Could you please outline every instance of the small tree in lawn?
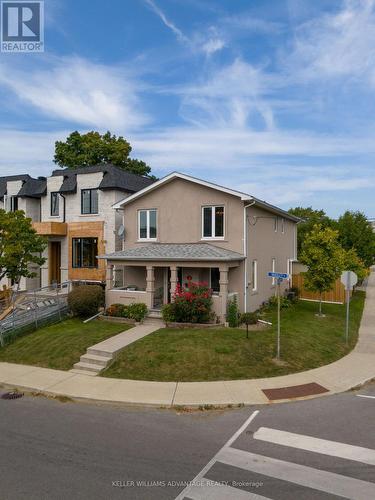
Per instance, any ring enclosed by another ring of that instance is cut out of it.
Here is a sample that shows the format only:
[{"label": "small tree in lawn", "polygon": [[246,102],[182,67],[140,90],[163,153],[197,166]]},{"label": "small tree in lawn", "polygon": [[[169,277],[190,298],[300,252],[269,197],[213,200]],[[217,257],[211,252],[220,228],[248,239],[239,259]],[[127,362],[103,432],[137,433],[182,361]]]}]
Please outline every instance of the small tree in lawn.
[{"label": "small tree in lawn", "polygon": [[44,265],[45,259],[40,255],[46,247],[47,243],[43,237],[39,236],[32,226],[32,222],[30,218],[26,218],[23,211],[7,212],[0,208],[0,279],[6,277],[19,284],[21,277],[32,278],[36,274],[30,270],[30,264]]},{"label": "small tree in lawn", "polygon": [[319,224],[313,227],[311,232],[307,235],[302,247],[302,251],[299,260],[308,267],[308,271],[304,273],[304,285],[307,290],[319,293],[320,298],[319,307],[319,316],[322,316],[322,293],[331,290],[336,280],[340,275],[345,265],[345,252],[338,242],[338,231],[332,229],[328,227],[324,228]]}]

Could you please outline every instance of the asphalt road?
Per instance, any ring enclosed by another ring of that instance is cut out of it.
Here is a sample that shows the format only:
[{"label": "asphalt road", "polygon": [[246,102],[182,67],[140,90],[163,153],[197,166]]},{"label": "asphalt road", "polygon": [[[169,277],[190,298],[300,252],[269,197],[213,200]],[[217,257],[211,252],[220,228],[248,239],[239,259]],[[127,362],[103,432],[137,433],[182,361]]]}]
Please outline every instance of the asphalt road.
[{"label": "asphalt road", "polygon": [[[109,499],[172,499],[179,498],[226,499],[324,499],[350,498],[371,500],[375,495],[375,383],[359,391],[293,403],[217,411],[176,412],[171,410],[139,409],[55,401],[39,397],[25,397],[13,401],[0,400],[0,500]],[[249,424],[241,430],[243,423],[250,419]]]}]

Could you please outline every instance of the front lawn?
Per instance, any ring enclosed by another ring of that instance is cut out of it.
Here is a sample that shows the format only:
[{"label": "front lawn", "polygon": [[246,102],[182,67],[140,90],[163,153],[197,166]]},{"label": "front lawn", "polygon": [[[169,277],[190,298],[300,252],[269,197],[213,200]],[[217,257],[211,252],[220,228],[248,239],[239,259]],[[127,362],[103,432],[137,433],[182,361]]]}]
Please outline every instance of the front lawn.
[{"label": "front lawn", "polygon": [[[330,363],[344,356],[355,346],[364,303],[365,292],[356,292],[351,304],[350,342],[346,347],[344,337],[345,313],[345,305],[323,304],[323,311],[327,317],[319,318],[314,315],[318,307],[317,303],[300,301],[288,309],[282,309],[281,346],[281,359],[287,362],[287,366],[280,366],[272,362],[276,352],[276,324],[265,330],[248,332],[250,339],[246,339],[246,331],[242,329],[221,328],[193,329],[162,329],[128,346],[102,375],[108,377],[160,381],[200,381],[257,378],[276,376],[310,369]],[[276,314],[274,310],[268,313],[268,318],[274,322]]]},{"label": "front lawn", "polygon": [[63,370],[68,370],[72,368],[74,363],[79,362],[80,356],[85,353],[87,348],[93,345],[119,333],[129,328],[129,326],[125,324],[112,323],[105,321],[94,320],[85,324],[79,319],[73,318],[45,327],[39,329],[34,332],[18,338],[10,344],[0,349],[0,361],[38,366]]}]

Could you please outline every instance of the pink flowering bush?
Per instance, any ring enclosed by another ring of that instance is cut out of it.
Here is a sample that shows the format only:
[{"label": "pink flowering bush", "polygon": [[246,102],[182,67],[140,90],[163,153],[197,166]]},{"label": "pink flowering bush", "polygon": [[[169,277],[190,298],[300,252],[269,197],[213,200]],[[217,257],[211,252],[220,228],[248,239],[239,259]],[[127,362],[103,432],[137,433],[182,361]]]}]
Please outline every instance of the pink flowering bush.
[{"label": "pink flowering bush", "polygon": [[173,302],[163,308],[163,317],[168,315],[167,321],[199,323],[206,323],[210,321],[212,317],[211,309],[212,307],[212,290],[208,287],[207,283],[194,282],[190,281],[187,288],[177,285],[176,290],[173,296]]}]

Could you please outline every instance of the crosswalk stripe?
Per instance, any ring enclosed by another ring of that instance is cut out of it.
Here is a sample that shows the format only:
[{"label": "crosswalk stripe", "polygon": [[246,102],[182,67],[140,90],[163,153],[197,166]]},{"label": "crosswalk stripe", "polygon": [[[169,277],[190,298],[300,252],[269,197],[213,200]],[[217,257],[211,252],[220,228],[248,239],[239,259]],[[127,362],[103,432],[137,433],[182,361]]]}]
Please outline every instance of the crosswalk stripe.
[{"label": "crosswalk stripe", "polygon": [[375,497],[375,483],[371,483],[338,474],[316,469],[310,467],[252,453],[229,447],[222,450],[216,455],[216,460],[221,463],[268,476],[272,477],[336,495],[357,500],[368,500]]},{"label": "crosswalk stripe", "polygon": [[272,443],[305,450],[336,457],[365,463],[371,465],[375,465],[375,450],[333,441],[313,437],[279,430],[265,427],[260,427],[253,435],[254,439],[260,440]]},{"label": "crosswalk stripe", "polygon": [[230,499],[241,500],[271,500],[267,497],[261,496],[260,495],[226,485],[218,484],[211,484],[214,482],[203,477],[198,485],[192,485],[185,497],[194,500],[226,500]]}]

